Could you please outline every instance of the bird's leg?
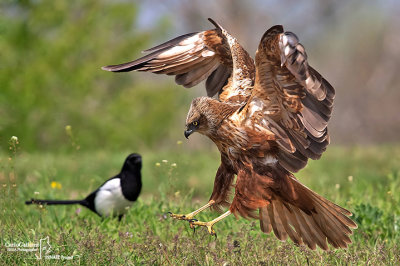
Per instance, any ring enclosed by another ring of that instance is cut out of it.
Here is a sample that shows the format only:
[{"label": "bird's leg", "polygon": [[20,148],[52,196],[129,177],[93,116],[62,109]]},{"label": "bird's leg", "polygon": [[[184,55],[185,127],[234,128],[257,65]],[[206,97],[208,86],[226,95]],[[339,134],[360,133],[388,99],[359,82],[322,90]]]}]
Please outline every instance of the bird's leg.
[{"label": "bird's leg", "polygon": [[174,214],[170,212],[169,211],[170,217],[171,217],[175,219],[182,220],[188,220],[188,221],[193,219],[193,217],[202,211],[206,209],[214,204],[215,204],[215,202],[214,200],[210,200],[207,204],[194,211],[190,213],[185,215],[179,214]]},{"label": "bird's leg", "polygon": [[194,219],[189,221],[190,225],[191,228],[194,229],[196,225],[199,226],[203,226],[207,227],[207,229],[210,235],[215,235],[216,237],[216,233],[214,229],[212,228],[214,224],[220,221],[231,214],[231,213],[228,209],[228,211],[213,220],[208,222],[204,222],[198,221]]}]

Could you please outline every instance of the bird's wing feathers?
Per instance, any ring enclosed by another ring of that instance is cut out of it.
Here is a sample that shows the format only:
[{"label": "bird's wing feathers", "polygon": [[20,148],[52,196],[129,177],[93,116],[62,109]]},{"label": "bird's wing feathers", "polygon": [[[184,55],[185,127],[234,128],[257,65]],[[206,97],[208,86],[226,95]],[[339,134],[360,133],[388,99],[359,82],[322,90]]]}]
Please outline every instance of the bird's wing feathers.
[{"label": "bird's wing feathers", "polygon": [[[176,83],[187,88],[192,87],[207,78],[207,95],[212,96],[219,92],[226,83],[231,73],[231,68],[232,62],[229,49],[225,49],[220,37],[216,29],[186,34],[144,51],[149,53],[141,58],[127,63],[103,67],[104,70],[115,72],[140,71],[152,72],[158,74],[176,75],[175,79]],[[221,77],[225,80],[220,81]],[[215,81],[217,77],[219,82]]]},{"label": "bird's wing feathers", "polygon": [[289,171],[298,171],[306,165],[308,158],[318,159],[325,150],[329,142],[327,127],[331,114],[335,92],[332,86],[315,70],[309,66],[306,53],[303,46],[299,43],[296,35],[290,32],[284,32],[282,26],[274,26],[267,31],[262,38],[256,54],[256,73],[254,89],[244,112],[243,118],[267,128],[271,131],[276,133],[276,140],[280,149],[278,153],[279,163]]},{"label": "bird's wing feathers", "polygon": [[[244,88],[233,88],[230,86],[223,87],[229,82],[230,83],[234,80],[242,80],[242,77],[238,77],[238,74],[244,74],[249,76],[249,73],[241,73],[232,71],[235,66],[240,67],[239,61],[251,62],[250,71],[254,77],[254,63],[245,50],[221,27],[216,23],[210,19],[210,21],[218,28],[214,29],[186,34],[144,51],[150,53],[140,58],[130,62],[117,65],[109,65],[101,69],[114,72],[141,71],[145,71],[159,74],[176,75],[175,79],[176,83],[187,88],[193,87],[202,81],[206,79],[206,85],[207,95],[211,97],[219,93],[221,101],[229,101],[231,97],[243,93]],[[235,57],[238,50],[242,55],[240,58]],[[228,42],[230,37],[236,42]],[[233,51],[233,59],[231,51]]]}]

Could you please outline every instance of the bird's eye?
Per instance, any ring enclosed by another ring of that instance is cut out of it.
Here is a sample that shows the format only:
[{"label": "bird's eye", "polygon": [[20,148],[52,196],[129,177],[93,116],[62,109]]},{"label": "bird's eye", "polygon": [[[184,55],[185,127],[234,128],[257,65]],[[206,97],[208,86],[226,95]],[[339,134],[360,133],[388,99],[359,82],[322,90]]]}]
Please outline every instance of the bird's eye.
[{"label": "bird's eye", "polygon": [[199,124],[197,123],[199,122],[196,121],[192,122],[193,127],[194,126],[197,126]]}]

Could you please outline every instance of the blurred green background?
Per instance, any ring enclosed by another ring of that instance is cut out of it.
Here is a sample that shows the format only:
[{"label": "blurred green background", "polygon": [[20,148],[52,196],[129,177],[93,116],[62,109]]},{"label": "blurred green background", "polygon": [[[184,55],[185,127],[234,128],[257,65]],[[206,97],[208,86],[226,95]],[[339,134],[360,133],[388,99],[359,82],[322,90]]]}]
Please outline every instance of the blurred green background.
[{"label": "blurred green background", "polygon": [[[138,80],[134,75],[114,75],[101,70],[101,66],[130,59],[139,54],[141,50],[148,46],[154,36],[164,35],[169,26],[168,20],[164,19],[149,31],[137,27],[138,5],[122,1],[52,1],[12,1],[7,4],[2,3],[2,13],[0,17],[0,49],[1,53],[0,96],[0,133],[2,148],[7,148],[7,140],[14,135],[19,137],[22,149],[27,151],[64,150],[69,148],[72,134],[77,148],[88,150],[101,148],[114,149],[138,149],[142,147],[154,147],[169,138],[172,133],[178,117],[182,118],[190,100],[190,96],[184,93],[170,81],[158,82]],[[71,125],[72,133],[65,130],[67,125]]]},{"label": "blurred green background", "polygon": [[[144,73],[127,73],[117,74],[101,71],[100,66],[119,63],[139,57],[140,51],[181,34],[211,28],[206,18],[213,17],[234,34],[253,56],[262,33],[274,24],[281,24],[298,35],[308,51],[311,64],[321,72],[336,88],[337,94],[334,112],[330,127],[333,144],[366,144],[399,142],[400,122],[399,108],[400,94],[398,69],[400,60],[398,16],[399,4],[395,1],[349,1],[343,4],[336,1],[302,1],[251,1],[247,4],[240,1],[110,1],[103,0],[65,1],[42,0],[38,1],[6,1],[0,3],[0,145],[2,150],[8,149],[8,141],[11,136],[18,136],[23,151],[66,151],[75,149],[92,150],[102,148],[109,150],[140,150],[173,148],[175,143],[182,138],[185,115],[192,98],[197,95],[204,95],[203,83],[190,91],[174,84],[173,78]],[[191,146],[210,147],[209,141],[204,138],[193,138]],[[71,126],[71,133],[64,130],[67,125]]]}]

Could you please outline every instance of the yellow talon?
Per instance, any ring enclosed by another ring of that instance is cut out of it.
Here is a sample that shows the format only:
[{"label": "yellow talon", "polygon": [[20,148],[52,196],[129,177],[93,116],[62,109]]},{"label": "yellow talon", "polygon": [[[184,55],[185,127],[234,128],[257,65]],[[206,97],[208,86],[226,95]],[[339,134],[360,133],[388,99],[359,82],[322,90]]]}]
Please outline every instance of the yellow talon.
[{"label": "yellow talon", "polygon": [[171,217],[175,219],[181,220],[185,220],[187,221],[192,220],[194,216],[198,214],[200,212],[213,205],[215,202],[214,200],[210,200],[208,203],[197,210],[185,215],[179,214],[174,214],[171,212],[169,212],[170,216]]},{"label": "yellow talon", "polygon": [[216,231],[212,228],[214,224],[218,222],[231,214],[229,210],[225,213],[211,221],[207,222],[203,222],[196,220],[198,219],[193,219],[193,217],[202,211],[210,206],[215,202],[211,201],[210,202],[206,204],[206,205],[195,211],[186,215],[178,214],[174,214],[170,212],[169,213],[172,218],[180,220],[184,220],[189,221],[190,226],[191,230],[197,228],[194,226],[203,226],[207,227],[207,229],[210,235],[216,236]]},{"label": "yellow talon", "polygon": [[172,218],[180,220],[190,220],[193,218],[189,216],[191,215],[189,215],[175,214],[171,212],[168,212]]},{"label": "yellow talon", "polygon": [[214,229],[212,228],[215,223],[216,222],[209,221],[211,222],[203,222],[194,220],[190,220],[192,221],[189,221],[191,230],[192,229],[195,229],[195,226],[203,226],[207,227],[207,229],[210,235],[216,235],[216,233]]},{"label": "yellow talon", "polygon": [[212,228],[214,224],[220,221],[231,214],[232,213],[228,210],[227,212],[218,217],[211,221],[207,222],[203,222],[193,219],[189,221],[191,229],[195,229],[195,226],[203,226],[207,227],[207,229],[210,235],[216,236],[216,233],[214,229]]}]

